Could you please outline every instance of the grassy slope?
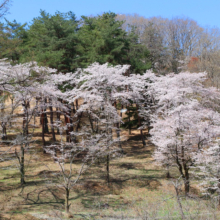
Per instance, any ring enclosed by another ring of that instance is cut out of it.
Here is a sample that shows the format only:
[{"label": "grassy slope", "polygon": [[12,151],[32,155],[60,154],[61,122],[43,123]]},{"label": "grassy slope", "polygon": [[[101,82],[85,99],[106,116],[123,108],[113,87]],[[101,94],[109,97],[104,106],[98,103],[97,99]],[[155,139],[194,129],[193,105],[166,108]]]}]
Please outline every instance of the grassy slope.
[{"label": "grassy slope", "polygon": [[[73,219],[109,219],[116,216],[122,219],[122,216],[134,217],[136,219],[143,217],[148,214],[157,216],[164,219],[168,216],[174,216],[174,219],[179,219],[179,210],[172,184],[165,177],[165,170],[154,163],[151,156],[154,146],[148,141],[147,146],[143,148],[137,131],[133,131],[133,135],[127,138],[129,140],[123,142],[123,148],[127,154],[123,157],[112,160],[110,168],[111,178],[111,183],[109,188],[105,181],[105,167],[104,163],[95,165],[82,176],[79,186],[75,187],[71,194],[71,212],[73,215]],[[56,219],[64,219],[63,210],[63,192],[53,187],[47,182],[45,177],[54,178],[53,173],[48,170],[48,166],[53,171],[57,171],[57,167],[48,155],[43,155],[40,142],[35,146],[37,150],[33,156],[27,170],[27,184],[23,189],[19,183],[19,174],[16,169],[16,161],[9,161],[0,163],[0,212],[3,219],[33,219],[37,219],[45,214],[54,218],[60,216]],[[198,215],[203,212],[207,212],[214,213],[206,205],[205,201],[189,199],[183,202],[185,212]],[[177,176],[177,172],[174,168],[171,172],[171,176]],[[75,164],[75,169],[80,165]],[[128,136],[127,132],[122,132]],[[33,217],[33,212],[37,218]]]},{"label": "grassy slope", "polygon": [[[147,140],[147,146],[143,148],[140,136],[138,130],[133,130],[129,137],[127,130],[121,133],[128,139],[122,143],[125,154],[123,157],[112,160],[110,166],[111,184],[108,188],[105,179],[105,163],[96,164],[89,169],[82,177],[78,186],[73,189],[71,195],[71,205],[70,209],[74,219],[109,219],[115,216],[121,219],[125,216],[144,219],[147,215],[153,218],[157,217],[161,219],[165,219],[171,215],[175,219],[179,219],[179,208],[171,181],[165,178],[166,174],[165,170],[161,167],[157,166],[152,159],[152,153],[155,147]],[[30,161],[26,170],[26,178],[27,184],[22,188],[19,183],[19,173],[16,168],[17,164],[17,160],[9,160],[0,163],[0,219],[38,219],[44,215],[50,216],[54,219],[65,219],[63,214],[64,192],[51,185],[50,179],[57,180],[53,173],[58,172],[58,168],[49,155],[42,154],[41,133],[40,127],[35,130],[34,139],[36,141],[30,155],[25,158],[26,162]],[[213,207],[204,200],[192,199],[182,200],[184,211],[187,215],[192,214],[194,220],[195,214],[199,217],[201,213],[208,212],[213,214]],[[178,177],[177,169],[171,169],[171,176]],[[46,141],[50,141],[52,134],[46,134]],[[1,145],[0,150],[5,151],[9,146]],[[191,191],[194,195],[198,194],[195,188]],[[76,170],[80,165],[76,163],[75,166]],[[35,122],[39,124],[39,119]],[[213,219],[211,215],[209,219]],[[10,152],[13,153],[14,149]]]}]

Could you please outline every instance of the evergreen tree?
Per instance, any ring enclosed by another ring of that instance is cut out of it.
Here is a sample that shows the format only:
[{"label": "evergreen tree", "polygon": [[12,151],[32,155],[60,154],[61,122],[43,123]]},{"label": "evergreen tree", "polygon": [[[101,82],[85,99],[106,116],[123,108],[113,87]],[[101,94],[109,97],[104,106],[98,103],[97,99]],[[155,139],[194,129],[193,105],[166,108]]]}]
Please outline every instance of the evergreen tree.
[{"label": "evergreen tree", "polygon": [[150,53],[145,46],[139,44],[138,40],[138,36],[132,32],[128,34],[125,30],[122,29],[123,21],[116,20],[116,14],[110,12],[96,17],[88,17],[82,16],[82,20],[83,24],[79,30],[78,36],[80,43],[78,46],[79,58],[81,67],[85,67],[92,63],[97,62],[102,64],[107,62],[114,65],[123,64],[131,64],[131,70],[138,73],[142,73],[151,67],[149,60]]},{"label": "evergreen tree", "polygon": [[138,35],[135,33],[135,29],[137,29],[133,26],[132,28],[131,26],[131,32],[129,32],[127,37],[129,42],[128,59],[127,63],[131,65],[131,72],[139,73],[142,74],[147,70],[151,68],[151,55],[149,51],[146,46],[140,43]]},{"label": "evergreen tree", "polygon": [[82,67],[87,66],[92,63],[97,62],[101,64],[108,62],[114,65],[126,63],[127,57],[127,53],[129,45],[128,39],[126,37],[126,32],[121,28],[122,22],[115,20],[116,14],[112,13],[103,13],[105,14],[95,17],[88,17],[82,16],[82,20],[83,24],[79,31],[78,36],[80,41],[80,45],[78,47],[79,55],[78,59],[79,59]]},{"label": "evergreen tree", "polygon": [[13,22],[9,22],[9,21],[5,19],[6,23],[7,24],[1,23],[0,24],[0,53],[1,58],[7,58],[12,61],[13,65],[14,64],[18,63],[21,58],[21,57],[24,52],[24,47],[26,43],[27,39],[27,30],[25,29],[26,25],[26,23],[22,25],[18,23],[17,23],[15,19]]},{"label": "evergreen tree", "polygon": [[78,23],[75,16],[72,12],[64,13],[56,12],[54,16],[44,11],[40,11],[41,15],[33,20],[33,23],[30,27],[28,34],[29,41],[27,46],[28,50],[28,55],[29,59],[35,60],[39,62],[40,64],[55,68],[62,72],[69,72],[75,70],[78,66],[75,61],[76,55],[77,36],[76,35],[78,27]]}]

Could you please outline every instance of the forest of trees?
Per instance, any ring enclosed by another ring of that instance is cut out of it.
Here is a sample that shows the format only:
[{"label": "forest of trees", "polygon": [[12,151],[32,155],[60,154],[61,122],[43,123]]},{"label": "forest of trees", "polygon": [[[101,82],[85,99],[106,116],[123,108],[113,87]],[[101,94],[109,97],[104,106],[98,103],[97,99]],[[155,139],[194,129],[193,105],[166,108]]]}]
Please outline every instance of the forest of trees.
[{"label": "forest of trees", "polygon": [[56,12],[54,16],[44,11],[41,11],[39,17],[33,19],[30,25],[7,21],[1,24],[1,58],[8,58],[15,64],[35,60],[41,65],[47,66],[57,69],[62,72],[67,72],[74,71],[78,68],[84,68],[95,62],[102,64],[107,62],[114,65],[121,64],[119,65],[127,64],[131,65],[131,71],[137,73],[142,73],[151,68],[157,73],[164,74],[171,72],[179,73],[181,70],[200,71],[204,71],[208,72],[212,84],[218,84],[218,74],[219,42],[220,32],[219,28],[202,27],[194,20],[184,17],[176,17],[171,20],[159,17],[145,18],[138,15],[117,15],[113,13],[106,13],[93,17],[82,16],[80,20],[77,19],[73,12],[64,13]]},{"label": "forest of trees", "polygon": [[[173,184],[178,211],[172,219],[198,219],[183,207],[186,199],[205,201],[215,201],[220,207],[220,168],[219,164],[220,152],[220,93],[219,89],[220,77],[220,30],[216,28],[200,27],[196,21],[183,17],[168,19],[159,17],[145,18],[138,15],[120,15],[110,12],[95,16],[83,16],[78,20],[73,12],[63,13],[57,12],[53,15],[41,10],[39,17],[34,18],[30,25],[6,20],[0,24],[0,129],[1,133],[0,152],[0,168],[10,167],[8,162],[18,169],[9,179],[16,179],[14,185],[7,182],[6,173],[1,174],[0,190],[8,197],[4,192],[11,189],[11,198],[16,195],[26,205],[53,204],[41,202],[41,192],[51,192],[55,201],[67,215],[59,219],[71,218],[78,219],[71,214],[78,212],[74,208],[74,193],[81,195],[80,188],[94,173],[94,168],[98,169],[101,163],[105,171],[98,170],[97,184],[103,180],[108,189],[113,188],[114,180],[113,173],[118,167],[111,162],[124,157],[129,159],[126,142],[134,153],[138,147],[130,146],[129,137],[137,138],[141,145],[141,149],[147,149],[153,144],[153,150],[148,150],[154,167],[159,166],[163,173],[162,177]],[[31,163],[36,155],[40,156],[41,162],[44,166],[44,178],[40,177],[41,170],[32,165],[32,172],[28,171]],[[148,210],[140,219],[156,219]],[[219,219],[219,213],[214,210],[213,215],[210,219]],[[31,173],[38,172],[36,179],[30,181]],[[37,192],[37,187],[45,187],[43,191]],[[199,192],[193,193],[195,186],[199,188]],[[131,136],[135,129],[136,137]],[[18,193],[13,191],[22,188]],[[38,181],[44,183],[39,186]],[[0,215],[4,220],[8,218]],[[138,179],[137,175],[132,179]],[[102,195],[100,190],[97,194]]]}]

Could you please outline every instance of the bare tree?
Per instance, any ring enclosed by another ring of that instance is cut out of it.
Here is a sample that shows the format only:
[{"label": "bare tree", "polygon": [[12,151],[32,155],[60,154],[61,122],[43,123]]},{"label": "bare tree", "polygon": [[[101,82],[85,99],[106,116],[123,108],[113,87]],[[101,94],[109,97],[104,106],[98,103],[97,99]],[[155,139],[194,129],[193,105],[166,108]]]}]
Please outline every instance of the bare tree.
[{"label": "bare tree", "polygon": [[170,19],[159,17],[145,18],[136,14],[132,15],[127,15],[119,14],[116,19],[124,21],[123,27],[128,33],[134,30],[139,37],[139,43],[146,45],[151,54],[151,60],[153,68],[160,74],[165,74],[171,72],[178,73],[183,70],[190,70],[188,65],[192,57],[198,58],[200,62],[196,63],[194,70],[198,71],[207,71],[209,74],[212,81],[212,85],[217,84],[216,81],[218,82],[219,68],[218,62],[219,58],[219,36],[220,36],[218,28],[206,28],[199,26],[197,22],[186,17],[175,17]]},{"label": "bare tree", "polygon": [[5,15],[6,15],[9,9],[10,3],[11,5],[12,0],[3,0],[2,2],[1,0],[0,7],[0,18],[1,18]]}]

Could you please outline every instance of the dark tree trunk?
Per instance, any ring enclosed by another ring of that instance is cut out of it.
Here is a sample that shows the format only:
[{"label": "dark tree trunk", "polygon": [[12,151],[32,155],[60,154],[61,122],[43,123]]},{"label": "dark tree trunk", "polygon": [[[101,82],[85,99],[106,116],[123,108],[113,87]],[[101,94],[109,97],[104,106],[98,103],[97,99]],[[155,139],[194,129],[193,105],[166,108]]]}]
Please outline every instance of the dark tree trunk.
[{"label": "dark tree trunk", "polygon": [[50,118],[51,130],[54,143],[56,140],[56,138],[53,124],[54,123],[53,120],[53,113],[52,102],[50,99],[50,108],[49,106],[50,114]]},{"label": "dark tree trunk", "polygon": [[48,122],[46,110],[47,110],[46,106],[47,100],[45,97],[45,101],[44,114],[44,128],[45,126],[44,131],[45,133],[49,133]]},{"label": "dark tree trunk", "polygon": [[7,140],[7,134],[6,123],[3,122],[2,125],[3,133],[2,140]]},{"label": "dark tree trunk", "polygon": [[24,155],[25,151],[24,153],[24,148],[25,147],[21,146],[21,156],[20,167],[20,171],[21,177],[20,181],[22,185],[25,184],[25,176],[24,161]]},{"label": "dark tree trunk", "polygon": [[[142,143],[144,148],[146,146],[145,138],[144,139],[143,130],[142,129],[140,129],[141,139],[142,139]],[[139,121],[139,125],[142,126],[140,125],[140,121]],[[140,120],[140,119],[139,119]]]},{"label": "dark tree trunk", "polygon": [[28,124],[27,120],[28,116],[27,113],[28,115],[29,102],[25,101],[22,103],[23,109],[24,107],[23,122],[23,131],[24,135],[27,135],[29,133],[28,128],[27,122]]},{"label": "dark tree trunk", "polygon": [[66,128],[66,142],[70,142],[71,141],[70,137],[71,127],[72,126],[71,119],[71,107],[66,103],[67,110],[64,115]]},{"label": "dark tree trunk", "polygon": [[97,119],[95,119],[95,125],[96,129],[95,127],[95,133],[97,133],[98,135],[99,131],[99,120]]},{"label": "dark tree trunk", "polygon": [[[11,115],[15,114],[14,113],[13,105],[14,103],[14,98],[10,98],[11,100],[12,106],[12,110]],[[10,127],[12,124],[10,119],[10,121]]]},{"label": "dark tree trunk", "polygon": [[[121,119],[123,115],[122,111],[121,111],[120,112],[120,115]],[[121,110],[124,108],[123,104],[121,107]]]},{"label": "dark tree trunk", "polygon": [[128,115],[129,129],[129,135],[131,135],[131,123],[130,114],[130,110],[128,106]]},{"label": "dark tree trunk", "polygon": [[83,115],[83,112],[81,112],[78,116],[78,122],[76,126],[76,131],[77,133],[80,127],[80,121]]},{"label": "dark tree trunk", "polygon": [[21,185],[25,184],[25,172],[24,165],[25,167],[24,162],[24,156],[25,152],[22,142],[20,147],[21,155],[19,156],[15,148],[15,155],[17,158],[19,162],[20,180]]},{"label": "dark tree trunk", "polygon": [[76,100],[76,112],[78,109],[78,100]]},{"label": "dark tree trunk", "polygon": [[176,162],[178,166],[179,171],[184,182],[185,195],[187,196],[189,193],[190,186],[189,175],[189,167],[187,167],[187,164],[184,157],[184,148],[182,145],[182,149],[181,158],[182,163],[181,165],[180,161],[178,157],[178,153],[176,148]]},{"label": "dark tree trunk", "polygon": [[[142,138],[143,147],[147,146],[146,145],[145,139],[143,134],[143,130],[141,129],[140,128],[141,140]],[[139,109],[138,105],[136,105],[137,107],[138,123],[139,127],[141,127],[141,119],[138,112],[138,107]]]},{"label": "dark tree trunk", "polygon": [[74,131],[73,122],[73,118],[76,112],[75,107],[73,102],[72,108],[72,112],[71,110],[71,106],[70,109],[70,120],[71,126],[70,131],[73,132]]},{"label": "dark tree trunk", "polygon": [[166,174],[166,178],[168,179],[172,178],[171,177],[169,170],[167,170]]},{"label": "dark tree trunk", "polygon": [[187,196],[189,193],[190,188],[189,175],[189,171],[187,168],[185,171],[185,178],[184,182],[185,190],[185,195]]},{"label": "dark tree trunk", "polygon": [[73,116],[76,112],[76,111],[75,107],[74,102],[72,103],[73,109],[72,107]]},{"label": "dark tree trunk", "polygon": [[92,118],[88,112],[88,116],[91,128],[93,133],[95,132]]},{"label": "dark tree trunk", "polygon": [[44,128],[45,126],[44,131],[45,133],[49,133],[48,123],[47,114],[48,113],[44,113]]},{"label": "dark tree trunk", "polygon": [[66,131],[66,142],[70,142],[70,120],[69,115],[65,115],[65,123],[67,128]]},{"label": "dark tree trunk", "polygon": [[45,118],[44,117],[43,109],[42,108],[41,119],[42,133],[42,138],[43,148],[43,152],[46,153],[45,148],[46,144],[45,139],[45,133],[44,128],[45,130],[44,122]]},{"label": "dark tree trunk", "polygon": [[69,199],[69,189],[66,188],[65,191],[66,191],[65,200],[65,212],[68,213],[69,213],[69,206],[70,208]]}]

